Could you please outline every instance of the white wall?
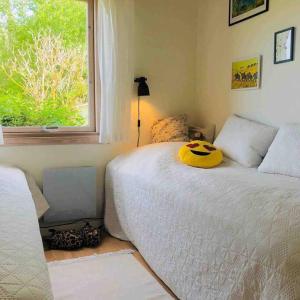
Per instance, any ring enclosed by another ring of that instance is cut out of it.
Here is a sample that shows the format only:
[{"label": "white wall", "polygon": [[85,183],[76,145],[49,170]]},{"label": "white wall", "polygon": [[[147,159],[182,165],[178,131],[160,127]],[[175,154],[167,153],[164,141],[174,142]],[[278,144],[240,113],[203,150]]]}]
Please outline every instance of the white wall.
[{"label": "white wall", "polygon": [[137,50],[136,75],[145,75],[148,77],[151,90],[151,97],[145,97],[141,106],[142,120],[143,143],[149,143],[150,133],[149,129],[152,123],[158,118],[180,113],[187,113],[192,121],[194,116],[196,65],[195,66],[196,56],[197,9],[198,0],[136,0],[136,28],[137,32],[136,37]]},{"label": "white wall", "polygon": [[[273,54],[274,32],[293,26],[300,28],[300,1],[290,0],[270,0],[270,11],[228,28],[228,0],[201,0],[199,4],[197,60],[197,91],[198,97],[197,104],[199,121],[205,123],[216,123],[220,129],[228,115],[235,113],[254,119],[277,126],[285,122],[300,122],[300,61],[299,32],[296,33],[296,58],[295,62],[278,65],[273,65]],[[262,89],[257,90],[245,91],[231,91],[231,63],[236,59],[257,54],[263,55]]]},{"label": "white wall", "polygon": [[[195,79],[196,69],[195,65],[197,0],[136,0],[136,75],[145,75],[149,77],[149,83],[151,87],[151,97],[142,103],[142,121],[143,128],[142,143],[149,143],[149,133],[150,125],[158,117],[180,112],[192,113],[195,99]],[[97,166],[98,174],[99,207],[102,205],[103,195],[104,174],[106,163],[119,154],[132,148],[136,139],[136,100],[133,104],[132,142],[125,145],[75,145],[53,146],[34,146],[0,147],[0,163],[12,164],[32,173],[41,185],[42,179],[42,173],[45,168],[77,166]]]}]

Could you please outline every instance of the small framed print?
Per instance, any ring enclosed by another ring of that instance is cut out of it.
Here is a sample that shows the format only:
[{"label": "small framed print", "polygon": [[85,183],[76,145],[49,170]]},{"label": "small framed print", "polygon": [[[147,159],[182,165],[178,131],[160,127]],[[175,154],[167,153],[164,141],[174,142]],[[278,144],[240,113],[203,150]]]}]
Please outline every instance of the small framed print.
[{"label": "small framed print", "polygon": [[295,31],[295,27],[291,27],[284,30],[279,31],[275,33],[274,44],[274,64],[277,64],[289,62],[294,60],[294,51]]},{"label": "small framed print", "polygon": [[243,90],[256,89],[260,88],[261,78],[261,64],[262,56],[258,55],[258,56],[249,57],[245,59],[237,60],[232,63],[232,69],[231,90]]}]

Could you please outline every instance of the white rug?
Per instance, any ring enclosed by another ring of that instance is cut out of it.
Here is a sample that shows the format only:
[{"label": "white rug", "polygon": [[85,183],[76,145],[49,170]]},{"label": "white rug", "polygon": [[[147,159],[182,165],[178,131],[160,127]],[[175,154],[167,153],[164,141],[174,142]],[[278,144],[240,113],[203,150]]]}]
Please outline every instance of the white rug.
[{"label": "white rug", "polygon": [[161,286],[156,280],[131,254],[135,251],[129,250],[109,253],[100,255],[96,255],[73,259],[48,263],[53,292],[55,300],[122,300],[141,300],[152,299],[158,300],[173,299]]}]

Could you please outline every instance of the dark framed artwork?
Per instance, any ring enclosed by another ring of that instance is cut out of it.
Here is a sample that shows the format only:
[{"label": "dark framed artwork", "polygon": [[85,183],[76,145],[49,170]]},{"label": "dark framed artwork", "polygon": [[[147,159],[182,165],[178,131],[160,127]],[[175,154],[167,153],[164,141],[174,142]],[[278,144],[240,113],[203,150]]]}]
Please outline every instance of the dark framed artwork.
[{"label": "dark framed artwork", "polygon": [[295,27],[292,27],[276,32],[274,38],[274,64],[277,64],[289,62],[294,60],[294,55],[295,33]]},{"label": "dark framed artwork", "polygon": [[269,9],[269,0],[229,0],[229,26],[236,24],[249,19],[263,13],[268,11]]}]

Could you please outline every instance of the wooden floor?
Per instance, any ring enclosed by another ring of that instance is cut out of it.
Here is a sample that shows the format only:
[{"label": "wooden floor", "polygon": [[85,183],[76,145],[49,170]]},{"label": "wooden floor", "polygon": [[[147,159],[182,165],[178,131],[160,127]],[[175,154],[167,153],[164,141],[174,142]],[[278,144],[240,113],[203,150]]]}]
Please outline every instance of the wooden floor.
[{"label": "wooden floor", "polygon": [[[96,248],[90,249],[91,248],[86,248],[76,251],[49,250],[45,251],[45,256],[47,261],[49,262],[57,260],[62,260],[75,258],[92,255],[96,253],[96,254],[100,254],[117,251],[125,249],[131,249],[136,250],[136,248],[129,242],[121,241],[110,236],[106,236],[100,246]],[[175,299],[177,299],[176,297],[170,290],[156,275],[151,269],[138,251],[136,251],[133,255],[158,281],[167,292]]]}]

